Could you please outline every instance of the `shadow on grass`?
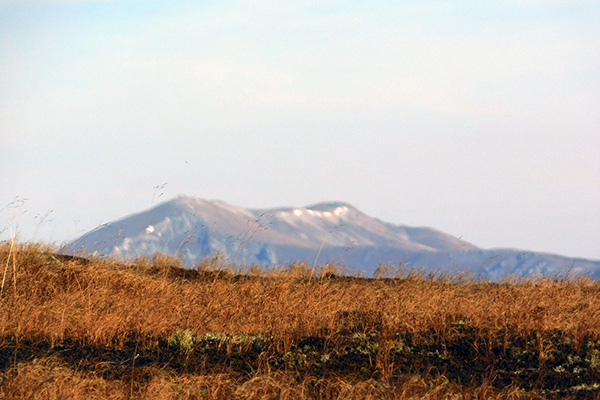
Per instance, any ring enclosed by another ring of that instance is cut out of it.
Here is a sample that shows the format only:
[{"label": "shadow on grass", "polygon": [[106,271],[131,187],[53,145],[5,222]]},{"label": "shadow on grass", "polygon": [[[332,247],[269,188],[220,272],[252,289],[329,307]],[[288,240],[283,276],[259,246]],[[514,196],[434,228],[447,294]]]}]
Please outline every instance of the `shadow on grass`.
[{"label": "shadow on grass", "polygon": [[537,391],[548,397],[592,398],[600,394],[600,342],[587,339],[577,346],[572,339],[560,332],[552,332],[545,335],[516,336],[508,329],[490,345],[482,340],[485,336],[466,325],[457,325],[451,340],[424,334],[417,340],[414,334],[398,333],[394,338],[382,338],[375,329],[369,332],[346,330],[335,333],[335,344],[331,346],[331,338],[313,336],[299,339],[287,352],[277,352],[278,345],[273,339],[262,335],[228,335],[221,333],[209,333],[201,335],[185,330],[166,338],[152,338],[131,332],[120,346],[98,346],[68,339],[52,346],[48,341],[9,337],[0,338],[0,371],[7,372],[19,362],[48,357],[58,357],[75,370],[90,372],[105,379],[128,380],[134,376],[136,368],[151,366],[169,370],[178,374],[228,373],[243,377],[262,370],[276,370],[295,371],[299,376],[342,377],[353,380],[376,379],[398,380],[407,375],[429,376],[433,378],[443,376],[451,382],[463,386],[471,386],[490,381],[494,388],[502,389],[511,385],[526,391]]}]

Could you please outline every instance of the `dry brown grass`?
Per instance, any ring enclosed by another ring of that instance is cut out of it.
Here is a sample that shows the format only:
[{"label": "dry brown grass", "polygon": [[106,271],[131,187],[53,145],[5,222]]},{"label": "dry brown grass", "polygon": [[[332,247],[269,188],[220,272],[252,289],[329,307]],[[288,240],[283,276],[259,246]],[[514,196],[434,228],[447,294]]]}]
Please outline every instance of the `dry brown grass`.
[{"label": "dry brown grass", "polygon": [[236,399],[260,400],[264,399],[301,400],[312,398],[323,400],[443,399],[448,398],[475,399],[479,398],[494,399],[537,399],[542,397],[525,393],[514,387],[501,392],[488,385],[464,389],[456,386],[443,379],[425,381],[418,377],[413,378],[394,386],[379,380],[370,379],[357,382],[351,382],[340,379],[326,379],[310,378],[299,381],[292,375],[288,373],[258,374],[251,378],[244,380],[224,374],[174,375],[155,368],[143,370],[144,378],[139,380],[144,384],[135,383],[132,391],[129,382],[102,379],[53,364],[53,360],[36,361],[18,365],[18,373],[5,381],[2,388],[3,398],[42,400],[77,399],[123,399],[138,398],[143,399],[180,400],[205,399],[209,400]]},{"label": "dry brown grass", "polygon": [[[207,264],[195,271],[181,270],[179,261],[163,256],[122,264],[110,261],[86,260],[56,255],[43,246],[20,245],[9,254],[10,244],[0,246],[0,265],[7,266],[8,279],[0,300],[0,347],[2,357],[0,398],[165,398],[210,399],[231,398],[324,399],[451,398],[540,398],[550,394],[553,386],[545,380],[557,365],[566,345],[569,352],[587,351],[590,361],[584,385],[600,382],[600,354],[592,353],[600,334],[600,283],[583,278],[575,282],[545,279],[493,284],[448,277],[434,278],[411,274],[398,279],[367,279],[339,277],[330,269],[314,273],[304,264],[273,272],[251,268],[248,275],[212,270]],[[191,347],[185,356],[173,353],[161,358],[168,339],[188,330],[197,343],[203,335],[218,333],[228,336],[199,361]],[[511,350],[516,344],[535,354],[520,358],[540,364],[529,385],[502,370],[509,368],[493,357],[516,357]],[[267,344],[249,356],[253,363],[236,369],[231,360],[218,363],[218,357],[234,357],[237,353],[253,351],[251,342],[235,343],[234,337],[254,337],[258,334],[268,339]],[[459,361],[468,362],[469,357],[490,360],[488,371],[471,381],[460,375]],[[325,361],[313,368],[310,357],[351,354],[340,358],[344,363],[358,362],[368,366],[358,374],[338,363],[332,373]],[[426,364],[428,351],[436,356],[435,371]],[[108,353],[122,357],[120,364],[102,354]],[[358,346],[360,353],[348,353],[351,346]],[[576,398],[579,392],[571,388],[567,394]],[[590,388],[585,395],[598,394]],[[397,350],[403,344],[408,350]],[[469,353],[459,360],[461,352]]]}]

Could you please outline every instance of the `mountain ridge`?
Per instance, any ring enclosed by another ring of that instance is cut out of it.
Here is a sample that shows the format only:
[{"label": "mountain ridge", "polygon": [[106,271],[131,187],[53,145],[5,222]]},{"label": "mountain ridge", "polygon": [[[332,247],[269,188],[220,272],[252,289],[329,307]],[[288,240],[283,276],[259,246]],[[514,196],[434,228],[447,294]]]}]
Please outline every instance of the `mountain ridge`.
[{"label": "mountain ridge", "polygon": [[371,275],[380,264],[402,265],[442,273],[469,273],[485,279],[498,280],[508,277],[587,275],[600,279],[600,261],[513,249],[484,249],[433,228],[397,225],[368,216],[348,203],[340,201],[319,202],[305,207],[285,207],[258,209],[237,207],[220,200],[206,200],[188,196],[179,196],[148,209],[105,224],[85,234],[63,248],[63,253],[76,255],[83,253],[127,259],[161,253],[179,256],[188,267],[204,258],[221,254],[232,262],[268,266],[304,262],[310,265],[335,262],[343,265],[353,272]]}]

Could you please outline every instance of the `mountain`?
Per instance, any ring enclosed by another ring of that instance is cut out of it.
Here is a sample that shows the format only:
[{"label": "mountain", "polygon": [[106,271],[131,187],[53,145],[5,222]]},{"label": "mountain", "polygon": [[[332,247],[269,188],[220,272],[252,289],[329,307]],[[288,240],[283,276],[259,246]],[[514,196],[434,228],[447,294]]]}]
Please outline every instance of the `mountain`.
[{"label": "mountain", "polygon": [[220,201],[209,201],[183,196],[158,205],[151,209],[98,227],[64,247],[63,252],[69,254],[88,254],[126,259],[155,254],[159,252],[178,256],[188,267],[204,258],[219,254],[236,264],[268,266],[304,262],[310,265],[333,262],[348,268],[350,272],[358,272],[371,276],[380,264],[404,265],[433,272],[448,273],[468,272],[482,278],[497,281],[508,276],[524,277],[535,276],[565,277],[584,274],[600,280],[600,261],[565,257],[557,255],[510,249],[484,249],[434,229],[390,224],[368,216],[349,204],[341,202],[327,202],[300,208],[248,209],[233,206]]}]

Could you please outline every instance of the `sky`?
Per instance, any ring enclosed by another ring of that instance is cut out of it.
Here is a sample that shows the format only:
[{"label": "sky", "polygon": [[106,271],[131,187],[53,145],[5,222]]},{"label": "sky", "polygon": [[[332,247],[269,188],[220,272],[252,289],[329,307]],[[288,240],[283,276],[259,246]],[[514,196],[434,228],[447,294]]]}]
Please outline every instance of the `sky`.
[{"label": "sky", "polygon": [[0,241],[17,234],[20,241],[66,242],[100,225],[143,210],[182,194],[251,208],[300,207],[323,201],[346,201],[371,216],[396,224],[433,227],[485,248],[508,247],[600,259],[600,17],[600,3],[596,0],[275,1],[39,0],[0,0]]}]

